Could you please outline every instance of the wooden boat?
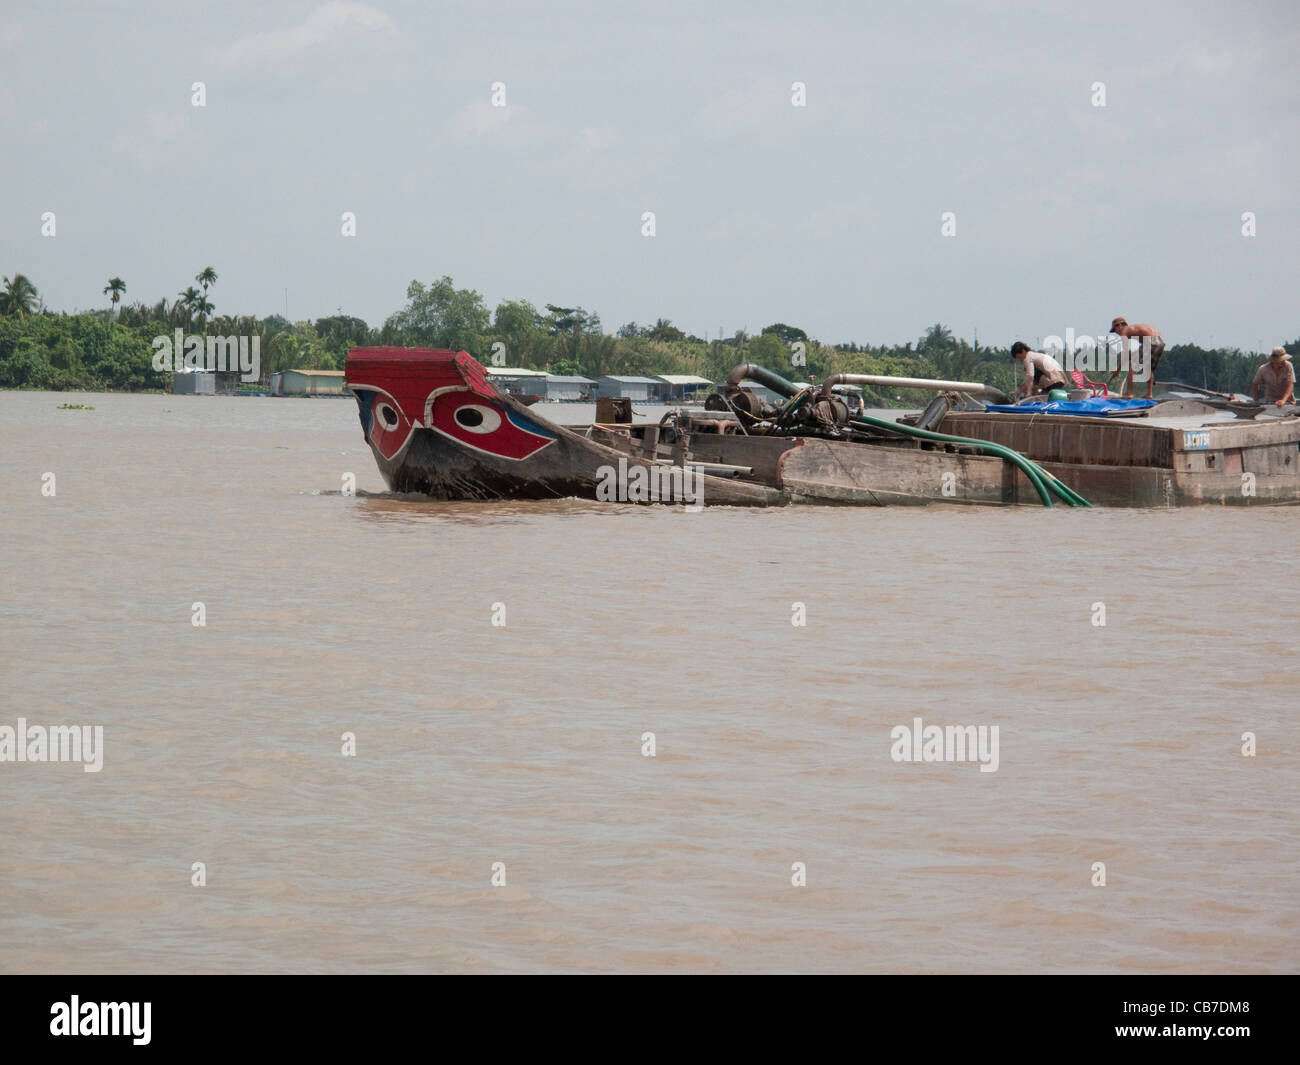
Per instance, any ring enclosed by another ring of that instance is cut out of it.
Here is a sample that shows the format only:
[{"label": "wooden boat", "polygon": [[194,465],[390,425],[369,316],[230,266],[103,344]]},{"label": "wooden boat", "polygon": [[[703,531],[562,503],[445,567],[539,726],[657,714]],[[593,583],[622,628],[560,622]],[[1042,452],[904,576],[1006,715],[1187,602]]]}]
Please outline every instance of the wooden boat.
[{"label": "wooden boat", "polygon": [[[802,389],[750,363],[737,366],[705,408],[670,410],[658,424],[600,423],[576,430],[555,424],[492,385],[484,368],[466,353],[432,349],[356,348],[348,355],[345,382],[358,403],[362,429],[390,490],[449,500],[582,498],[609,502],[765,506],[805,503],[871,505],[944,503],[990,505],[1061,501],[1074,505],[1163,507],[1202,503],[1253,505],[1300,502],[1300,418],[1293,416],[1240,417],[1195,400],[1178,399],[1110,417],[988,409],[975,399],[1006,399],[998,390],[980,384],[842,375]],[[884,383],[897,387],[926,387],[939,394],[923,415],[892,422],[849,411],[835,385]],[[771,406],[740,385],[749,379],[786,398]]]}]

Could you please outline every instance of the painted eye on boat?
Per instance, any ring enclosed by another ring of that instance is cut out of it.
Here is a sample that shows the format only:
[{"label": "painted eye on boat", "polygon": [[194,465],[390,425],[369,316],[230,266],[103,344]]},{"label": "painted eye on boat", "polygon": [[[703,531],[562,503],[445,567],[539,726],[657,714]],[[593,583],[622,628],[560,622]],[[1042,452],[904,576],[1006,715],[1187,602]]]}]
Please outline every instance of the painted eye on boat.
[{"label": "painted eye on boat", "polygon": [[501,424],[501,417],[499,413],[490,407],[481,405],[467,405],[459,408],[455,413],[454,418],[458,425],[470,432],[481,434],[493,433]]},{"label": "painted eye on boat", "polygon": [[375,407],[377,416],[382,426],[386,429],[390,430],[394,428],[398,425],[399,419],[395,410],[387,403],[381,402]]}]

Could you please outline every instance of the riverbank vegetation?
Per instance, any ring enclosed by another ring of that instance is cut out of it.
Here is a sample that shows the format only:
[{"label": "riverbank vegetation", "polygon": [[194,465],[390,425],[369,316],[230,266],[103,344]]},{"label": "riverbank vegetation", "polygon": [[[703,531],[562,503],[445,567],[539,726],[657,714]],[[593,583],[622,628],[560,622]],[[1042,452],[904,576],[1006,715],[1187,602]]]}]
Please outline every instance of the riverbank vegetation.
[{"label": "riverbank vegetation", "polygon": [[[405,305],[377,327],[343,314],[293,323],[280,316],[217,314],[212,295],[219,275],[207,266],[172,301],[128,302],[126,281],[111,277],[103,289],[109,305],[101,309],[66,314],[45,308],[33,280],[18,272],[0,282],[0,387],[62,391],[153,390],[167,386],[166,376],[153,368],[153,340],[181,330],[187,334],[260,337],[261,381],[282,369],[342,369],[349,347],[376,344],[464,349],[484,363],[582,376],[688,374],[719,381],[737,362],[751,361],[797,381],[814,381],[838,372],[980,381],[1008,390],[1016,386],[1018,366],[1009,357],[1010,337],[1003,346],[975,345],[937,322],[912,343],[886,345],[863,340],[830,342],[808,336],[802,329],[777,321],[753,336],[740,331],[729,337],[708,339],[687,334],[663,317],[650,324],[630,322],[607,332],[597,313],[579,306],[535,305],[526,299],[504,300],[491,310],[477,291],[456,288],[451,277],[408,285]],[[1168,348],[1157,376],[1219,391],[1246,391],[1263,355],[1181,343]],[[916,397],[877,389],[867,399],[880,407]],[[1286,349],[1300,356],[1300,339]]]}]

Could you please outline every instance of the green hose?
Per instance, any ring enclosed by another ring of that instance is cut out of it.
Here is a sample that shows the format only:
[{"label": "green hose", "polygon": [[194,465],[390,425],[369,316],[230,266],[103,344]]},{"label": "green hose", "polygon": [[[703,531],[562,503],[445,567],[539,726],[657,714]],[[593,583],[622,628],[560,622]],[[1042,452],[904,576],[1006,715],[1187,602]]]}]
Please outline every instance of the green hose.
[{"label": "green hose", "polygon": [[1051,493],[1055,495],[1070,506],[1091,507],[1090,503],[1075,491],[1032,461],[1007,446],[990,442],[938,433],[863,415],[852,420],[850,424],[866,428],[882,429],[925,440],[969,446],[1012,463],[1026,475],[1044,506],[1053,507]]},{"label": "green hose", "polygon": [[[1052,507],[1052,494],[1073,507],[1091,507],[1090,503],[1075,491],[1032,461],[1007,446],[985,441],[943,434],[861,415],[849,423],[865,428],[881,429],[925,440],[969,446],[985,453],[1003,458],[1021,470],[1033,486],[1043,505]],[[744,376],[756,381],[789,399],[799,395],[801,390],[783,377],[752,363],[744,364]],[[739,371],[742,367],[737,367],[732,373]]]}]

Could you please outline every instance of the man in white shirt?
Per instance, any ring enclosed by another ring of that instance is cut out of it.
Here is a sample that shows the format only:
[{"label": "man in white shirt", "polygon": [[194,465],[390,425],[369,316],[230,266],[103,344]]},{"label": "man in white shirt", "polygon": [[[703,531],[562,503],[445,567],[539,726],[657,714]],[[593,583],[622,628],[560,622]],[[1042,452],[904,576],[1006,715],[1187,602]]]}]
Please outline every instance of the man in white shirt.
[{"label": "man in white shirt", "polygon": [[1012,356],[1023,363],[1025,371],[1022,387],[1011,395],[1012,401],[1037,393],[1045,393],[1058,388],[1067,390],[1071,387],[1061,365],[1049,355],[1031,350],[1026,343],[1018,341],[1013,344],[1011,351]]}]

